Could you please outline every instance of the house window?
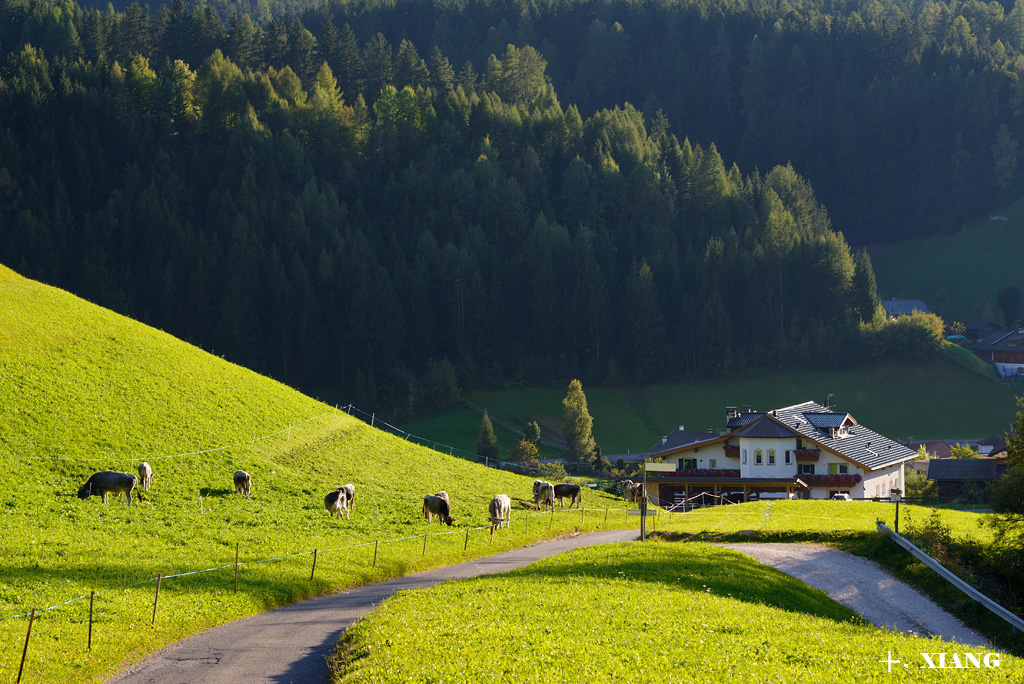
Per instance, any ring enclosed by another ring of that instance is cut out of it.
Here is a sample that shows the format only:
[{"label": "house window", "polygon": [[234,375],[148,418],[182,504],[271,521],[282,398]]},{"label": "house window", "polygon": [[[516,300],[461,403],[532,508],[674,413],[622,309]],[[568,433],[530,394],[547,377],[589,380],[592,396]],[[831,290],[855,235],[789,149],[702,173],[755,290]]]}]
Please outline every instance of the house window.
[{"label": "house window", "polygon": [[754,463],[757,465],[761,465],[763,461],[763,453],[761,449],[755,449],[754,454]]},{"label": "house window", "polygon": [[830,475],[841,474],[848,474],[848,464],[830,463],[828,466]]},{"label": "house window", "polygon": [[798,464],[798,474],[804,474],[811,475],[815,474],[815,464],[811,463],[805,464]]},{"label": "house window", "polygon": [[768,465],[775,465],[776,461],[775,454],[775,449],[768,449]]},{"label": "house window", "polygon": [[792,463],[792,459],[791,452],[790,450],[786,450],[785,453],[785,464],[788,465]]},{"label": "house window", "polygon": [[742,464],[747,464],[747,449],[743,449],[742,452]]},{"label": "house window", "polygon": [[712,470],[716,468],[716,459],[710,459],[709,462],[709,466]]},{"label": "house window", "polygon": [[696,469],[697,465],[697,458],[682,458],[681,461],[683,470],[690,469]]}]

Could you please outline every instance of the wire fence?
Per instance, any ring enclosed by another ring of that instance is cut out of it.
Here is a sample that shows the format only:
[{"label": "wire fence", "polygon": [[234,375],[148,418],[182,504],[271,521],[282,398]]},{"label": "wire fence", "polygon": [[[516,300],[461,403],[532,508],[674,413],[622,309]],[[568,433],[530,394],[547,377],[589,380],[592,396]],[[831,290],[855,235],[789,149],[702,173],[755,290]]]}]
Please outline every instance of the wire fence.
[{"label": "wire fence", "polygon": [[[495,459],[487,459],[471,452],[407,432],[376,417],[375,413],[367,413],[350,404],[344,407],[321,413],[279,430],[238,442],[194,451],[160,455],[148,455],[144,458],[133,457],[131,461],[156,460],[185,457],[195,457],[247,446],[285,434],[291,434],[292,429],[301,427],[313,421],[336,413],[340,410],[351,416],[362,419],[372,427],[385,430],[438,451],[482,461],[486,466],[517,470],[529,474],[556,474],[542,469]],[[320,553],[328,553],[406,541],[412,539],[426,538],[430,536],[444,536],[464,533],[468,536],[470,532],[491,529],[491,525],[472,528],[461,528],[455,531],[419,534],[406,537],[382,539],[325,549],[317,549],[278,556],[241,562],[236,559],[234,563],[196,570],[163,575],[78,596],[31,612],[0,616],[0,621],[29,617],[88,599],[92,600],[95,595],[112,593],[144,584],[234,568],[236,573],[242,567],[284,560],[304,556],[316,556]],[[110,460],[109,456],[101,458],[40,456],[9,454],[14,457],[26,460],[51,460],[93,462]],[[605,517],[611,512],[625,509],[570,509],[563,512],[581,511],[580,516],[585,518],[587,512],[604,511]],[[548,513],[539,514],[526,511],[521,518],[528,529],[530,516],[554,514],[554,508]],[[619,491],[613,487],[596,485],[610,491]]]}]

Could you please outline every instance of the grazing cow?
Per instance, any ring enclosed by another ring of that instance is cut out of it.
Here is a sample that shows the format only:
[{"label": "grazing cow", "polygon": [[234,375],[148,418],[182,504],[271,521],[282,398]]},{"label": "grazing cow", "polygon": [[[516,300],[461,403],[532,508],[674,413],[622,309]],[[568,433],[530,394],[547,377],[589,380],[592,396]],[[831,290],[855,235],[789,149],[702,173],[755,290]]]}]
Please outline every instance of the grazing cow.
[{"label": "grazing cow", "polygon": [[620,483],[622,494],[624,498],[628,503],[634,501],[633,496],[633,482],[627,479]]},{"label": "grazing cow", "polygon": [[141,462],[138,467],[140,487],[148,491],[152,483],[153,475],[153,471],[148,462]]},{"label": "grazing cow", "polygon": [[134,474],[114,471],[102,471],[94,473],[78,490],[77,495],[80,499],[87,499],[92,495],[100,495],[104,504],[108,504],[108,495],[112,493],[116,495],[122,494],[128,505],[132,506],[132,493],[134,489],[140,500],[142,500],[141,492],[137,490],[138,479]]},{"label": "grazing cow", "polygon": [[350,483],[345,485],[340,488],[346,492],[347,496],[347,504],[349,509],[354,509],[354,504],[355,490],[354,485]]},{"label": "grazing cow", "polygon": [[436,515],[439,519],[439,523],[443,522],[449,526],[453,525],[453,518],[451,515],[449,502],[446,497],[442,497],[437,495],[426,495],[423,502],[422,513],[427,520],[429,524],[432,520],[432,516]]},{"label": "grazing cow", "polygon": [[554,486],[554,497],[558,499],[561,507],[563,507],[563,498],[570,498],[570,509],[574,502],[578,510],[582,498],[580,485],[576,484],[558,484]]},{"label": "grazing cow", "polygon": [[644,484],[640,482],[632,483],[632,500],[638,503],[644,499],[646,495]]},{"label": "grazing cow", "polygon": [[440,491],[433,495],[441,498],[450,503],[449,497],[446,491]]},{"label": "grazing cow", "polygon": [[335,516],[340,517],[344,511],[346,519],[350,519],[349,511],[350,503],[348,490],[343,486],[336,490],[327,494],[324,499],[324,504],[330,516]]},{"label": "grazing cow", "polygon": [[243,493],[246,499],[250,499],[251,485],[251,475],[245,471],[239,470],[234,475],[234,484],[236,489],[236,493]]},{"label": "grazing cow", "polygon": [[534,497],[535,503],[538,507],[542,507],[545,503],[550,506],[552,511],[555,497],[554,487],[551,483],[544,481],[537,480],[534,484]]},{"label": "grazing cow", "polygon": [[489,505],[490,518],[492,523],[491,528],[492,532],[503,525],[507,527],[511,516],[511,502],[509,497],[504,494],[499,494],[492,499]]}]

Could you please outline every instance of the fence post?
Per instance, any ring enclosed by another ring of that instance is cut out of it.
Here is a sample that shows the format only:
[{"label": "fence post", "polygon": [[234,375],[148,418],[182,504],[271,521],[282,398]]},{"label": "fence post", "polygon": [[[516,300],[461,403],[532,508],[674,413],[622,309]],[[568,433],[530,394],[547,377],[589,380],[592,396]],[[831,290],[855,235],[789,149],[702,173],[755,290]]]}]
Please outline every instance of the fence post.
[{"label": "fence post", "polygon": [[235,558],[234,581],[234,593],[237,593],[238,574],[239,554],[239,543],[236,542],[236,554]]},{"label": "fence post", "polygon": [[464,552],[465,554],[468,548],[469,530],[469,529],[466,530],[466,531],[464,547]]},{"label": "fence post", "polygon": [[314,576],[317,560],[318,549],[317,551],[316,547],[314,550],[312,568],[311,570],[310,581],[312,581]]},{"label": "fence post", "polygon": [[151,626],[155,626],[155,619],[157,611],[158,602],[162,578],[162,573],[158,573],[154,603],[153,616]]},{"label": "fence post", "polygon": [[375,412],[374,412],[371,417],[371,427],[374,427],[375,419]]},{"label": "fence post", "polygon": [[25,661],[34,618],[35,609],[33,608],[30,614],[30,619],[27,632],[17,679],[17,683],[21,683],[22,674]]},{"label": "fence post", "polygon": [[585,524],[585,513],[586,509],[581,509],[581,526]]},{"label": "fence post", "polygon": [[377,557],[379,541],[375,541],[374,547],[374,551],[373,566],[375,568],[377,560]]},{"label": "fence post", "polygon": [[525,517],[526,521],[524,534],[528,536],[529,514],[528,510],[525,515]]},{"label": "fence post", "polygon": [[604,523],[607,524],[608,514],[609,510],[610,509],[606,508],[606,515],[605,513]]},{"label": "fence post", "polygon": [[423,550],[422,555],[425,556],[427,542],[427,538],[429,533],[425,533],[424,536]]},{"label": "fence post", "polygon": [[94,596],[95,592],[94,590],[90,592],[90,608],[89,617],[88,640],[87,644],[89,650],[91,650],[92,634],[93,627],[94,605]]},{"label": "fence post", "polygon": [[489,544],[493,544],[494,530],[494,525],[492,524],[490,531],[490,535]]},{"label": "fence post", "polygon": [[549,521],[549,531],[551,528],[551,526],[553,522],[553,507],[552,507],[550,512]]}]

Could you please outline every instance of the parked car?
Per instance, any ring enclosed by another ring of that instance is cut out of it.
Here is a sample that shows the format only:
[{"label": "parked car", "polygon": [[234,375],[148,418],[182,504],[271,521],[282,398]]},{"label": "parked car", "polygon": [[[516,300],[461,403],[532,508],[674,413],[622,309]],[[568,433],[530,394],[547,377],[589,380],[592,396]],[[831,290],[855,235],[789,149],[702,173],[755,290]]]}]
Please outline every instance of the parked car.
[{"label": "parked car", "polygon": [[853,501],[852,497],[847,493],[836,493],[830,498],[833,500],[849,501]]}]

